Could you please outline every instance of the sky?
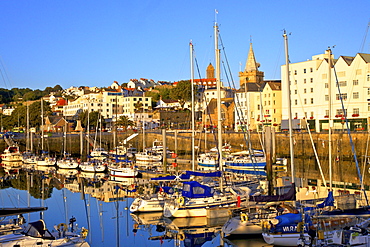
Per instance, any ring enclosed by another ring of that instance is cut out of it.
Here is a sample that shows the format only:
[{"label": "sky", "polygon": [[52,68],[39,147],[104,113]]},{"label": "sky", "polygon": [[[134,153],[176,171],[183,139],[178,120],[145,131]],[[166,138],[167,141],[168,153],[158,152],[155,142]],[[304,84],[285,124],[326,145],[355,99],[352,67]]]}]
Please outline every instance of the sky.
[{"label": "sky", "polygon": [[370,0],[325,0],[300,1],[296,0],[262,0],[258,1],[242,0],[196,0],[142,0],[138,1],[118,0],[22,0],[12,1],[0,0],[0,73],[0,88],[20,88],[43,89],[57,85],[67,88],[74,86],[91,86],[106,87],[117,81],[121,84],[133,79],[145,78],[157,81],[175,81],[191,79],[189,42],[194,43],[194,55],[197,62],[195,78],[204,78],[206,68],[210,62],[214,65],[214,23],[217,21],[223,46],[222,64],[230,68],[232,77],[223,72],[221,76],[225,86],[234,81],[237,88],[239,84],[238,72],[244,69],[249,49],[250,42],[252,42],[256,59],[261,65],[259,69],[265,73],[265,79],[280,79],[280,66],[285,63],[284,50],[283,29],[289,33],[289,54],[290,62],[295,63],[311,59],[312,55],[322,54],[329,47],[333,47],[333,53],[336,59],[341,55],[354,56],[359,52],[370,53],[370,38],[367,32],[370,19]]}]

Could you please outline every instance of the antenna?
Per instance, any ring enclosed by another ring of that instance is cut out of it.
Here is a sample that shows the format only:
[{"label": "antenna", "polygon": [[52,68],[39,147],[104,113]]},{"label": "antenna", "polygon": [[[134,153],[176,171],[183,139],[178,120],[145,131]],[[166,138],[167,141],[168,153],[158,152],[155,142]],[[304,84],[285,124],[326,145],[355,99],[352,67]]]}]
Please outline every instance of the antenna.
[{"label": "antenna", "polygon": [[215,23],[217,23],[217,19],[218,11],[219,10],[215,9]]}]

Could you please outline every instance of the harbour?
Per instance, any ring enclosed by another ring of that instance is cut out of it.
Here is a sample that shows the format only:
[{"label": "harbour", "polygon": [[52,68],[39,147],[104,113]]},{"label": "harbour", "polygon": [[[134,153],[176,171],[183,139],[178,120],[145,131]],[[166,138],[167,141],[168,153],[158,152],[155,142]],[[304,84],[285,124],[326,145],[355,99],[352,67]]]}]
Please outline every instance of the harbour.
[{"label": "harbour", "polygon": [[[63,222],[67,222],[70,217],[75,217],[79,225],[90,229],[86,239],[90,246],[130,246],[138,243],[142,246],[151,245],[174,246],[273,246],[267,244],[260,235],[235,235],[225,236],[222,230],[235,206],[226,207],[224,211],[217,209],[213,212],[209,210],[206,217],[174,218],[164,217],[163,212],[144,213],[134,214],[130,213],[130,207],[138,196],[153,193],[160,186],[168,185],[172,183],[158,181],[150,182],[155,175],[146,174],[141,178],[121,178],[113,177],[108,173],[88,173],[73,169],[59,169],[55,166],[45,167],[24,164],[23,162],[6,162],[2,161],[1,175],[3,187],[1,191],[5,205],[21,207],[28,201],[28,205],[49,207],[43,214],[46,223],[51,226]],[[296,133],[297,150],[295,160],[295,167],[297,187],[297,198],[314,199],[321,199],[326,197],[327,189],[324,185],[310,150],[304,148],[307,134]],[[360,192],[361,186],[356,179],[357,175],[353,163],[345,153],[341,153],[337,165],[341,165],[338,173],[334,173],[333,188],[336,196],[350,194],[355,195],[363,201],[359,205],[365,205]],[[168,149],[177,150],[176,159],[171,156],[167,158],[167,174],[180,174],[193,168],[189,151],[185,149],[189,144],[189,133],[185,133],[183,137],[177,135],[178,141],[173,140],[171,135],[166,134]],[[60,151],[51,148],[62,146],[63,138],[50,134],[44,140],[51,154],[57,157],[61,157]],[[284,149],[287,135],[283,133],[276,138],[276,155],[283,157],[288,155],[289,150]],[[285,186],[291,183],[290,179],[289,165],[286,170],[276,173],[275,186]],[[70,133],[68,137],[71,152],[74,156],[78,156],[80,151],[80,135]],[[163,130],[156,133],[146,133],[146,143],[150,144],[163,138]],[[109,143],[113,138],[113,133],[103,133],[101,142],[105,144],[104,148],[108,150],[114,145]],[[224,135],[233,143],[232,148],[237,147],[238,139],[239,133],[228,133]],[[27,221],[37,220],[42,214],[33,213],[26,217]],[[325,134],[316,134],[317,144],[323,145]],[[353,137],[358,138],[357,145],[365,145],[360,138],[365,138],[362,132]],[[126,145],[140,150],[140,146],[135,146],[135,138]],[[364,174],[364,182],[368,179],[367,163],[365,161]],[[132,133],[121,133],[117,138],[123,140]],[[19,136],[14,138],[21,145],[26,141]],[[251,140],[259,140],[258,133],[251,135]],[[238,174],[239,178],[248,180],[250,176]],[[360,158],[366,153],[358,153]],[[215,143],[209,142],[209,148]],[[325,174],[325,162],[322,162]],[[365,188],[369,188],[366,181]],[[159,166],[164,166],[160,161]],[[36,137],[34,143],[38,142]]]}]

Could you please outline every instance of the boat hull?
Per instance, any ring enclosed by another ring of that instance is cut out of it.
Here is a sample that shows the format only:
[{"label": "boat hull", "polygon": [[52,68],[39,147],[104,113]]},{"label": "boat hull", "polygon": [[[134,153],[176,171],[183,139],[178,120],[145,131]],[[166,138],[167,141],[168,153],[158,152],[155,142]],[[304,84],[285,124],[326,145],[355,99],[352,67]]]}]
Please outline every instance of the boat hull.
[{"label": "boat hull", "polygon": [[253,235],[260,234],[262,233],[262,229],[261,225],[246,221],[242,222],[240,217],[233,217],[226,222],[222,229],[222,230],[225,234],[234,235],[240,235],[238,234],[245,235]]},{"label": "boat hull", "polygon": [[164,206],[165,201],[158,198],[144,199],[140,198],[136,198],[132,203],[129,210],[130,210],[131,213],[135,213],[154,212],[163,212]]}]

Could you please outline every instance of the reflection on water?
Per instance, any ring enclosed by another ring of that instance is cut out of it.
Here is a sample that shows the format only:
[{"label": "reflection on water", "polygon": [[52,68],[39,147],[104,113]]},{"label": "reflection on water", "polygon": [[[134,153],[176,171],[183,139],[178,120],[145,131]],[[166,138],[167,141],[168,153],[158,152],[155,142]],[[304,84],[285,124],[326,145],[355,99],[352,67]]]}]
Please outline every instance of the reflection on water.
[{"label": "reflection on water", "polygon": [[[148,214],[130,214],[128,209],[136,196],[140,193],[151,193],[157,189],[158,183],[149,183],[148,179],[126,178],[111,180],[109,176],[103,173],[99,174],[83,172],[77,170],[59,169],[52,167],[39,167],[32,165],[26,166],[14,163],[3,163],[0,169],[0,194],[2,206],[7,207],[45,206],[49,208],[43,214],[35,213],[24,215],[27,222],[34,221],[43,218],[48,228],[52,229],[59,224],[64,223],[68,224],[70,218],[75,217],[79,227],[84,227],[89,229],[87,240],[91,246],[160,246],[219,246],[221,242],[221,229],[227,218],[208,219],[204,217],[192,218],[182,218],[170,219],[163,217],[162,213]],[[233,244],[224,242],[226,246]]]}]

